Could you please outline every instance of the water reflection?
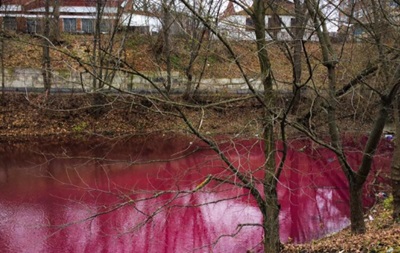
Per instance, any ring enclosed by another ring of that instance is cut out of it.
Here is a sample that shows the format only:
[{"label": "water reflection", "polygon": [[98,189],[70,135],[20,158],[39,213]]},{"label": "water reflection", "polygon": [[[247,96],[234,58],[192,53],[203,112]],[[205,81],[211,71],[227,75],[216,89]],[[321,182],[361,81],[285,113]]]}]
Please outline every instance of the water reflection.
[{"label": "water reflection", "polygon": [[[254,201],[247,190],[233,185],[237,180],[227,171],[213,152],[189,139],[136,139],[123,141],[53,144],[7,145],[1,146],[0,191],[0,247],[11,252],[226,252],[243,252],[247,250],[261,251],[262,229],[258,226],[261,216]],[[349,206],[346,181],[333,154],[325,149],[314,147],[303,140],[295,140],[291,144],[278,190],[281,207],[280,221],[282,241],[304,242],[339,230],[348,225]],[[241,141],[222,145],[232,161],[245,173],[262,176],[263,157],[261,143],[253,141]],[[382,147],[374,166],[374,172],[380,171],[380,177],[384,177],[384,171],[389,169],[391,144],[386,142]],[[348,156],[352,165],[359,164],[361,157],[360,142],[350,140],[347,144],[349,148]],[[229,180],[230,184],[212,181],[199,190],[195,190],[210,174]],[[365,205],[371,204],[373,194],[371,186],[365,189]]]}]

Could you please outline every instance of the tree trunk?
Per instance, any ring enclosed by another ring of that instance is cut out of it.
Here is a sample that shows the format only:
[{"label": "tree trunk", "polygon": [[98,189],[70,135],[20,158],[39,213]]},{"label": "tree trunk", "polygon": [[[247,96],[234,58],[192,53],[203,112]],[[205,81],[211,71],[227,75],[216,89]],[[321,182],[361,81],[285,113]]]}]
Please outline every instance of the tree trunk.
[{"label": "tree trunk", "polygon": [[51,86],[51,78],[52,80],[51,71],[50,48],[50,41],[49,43],[50,35],[50,17],[49,13],[50,5],[50,0],[46,0],[45,5],[45,13],[44,32],[43,36],[44,34],[42,49],[42,73],[45,92],[48,94],[50,92]]},{"label": "tree trunk", "polygon": [[265,185],[269,191],[266,191],[267,195],[265,197],[266,204],[265,207],[265,214],[263,217],[264,244],[264,252],[280,252],[281,248],[281,245],[279,237],[279,213],[280,211],[278,199],[277,197],[276,186],[271,186]]},{"label": "tree trunk", "polygon": [[59,44],[60,42],[60,22],[59,24],[60,16],[59,9],[60,5],[59,0],[53,0],[52,4],[53,10],[52,16],[53,16],[51,24],[50,33],[50,41],[54,44]]},{"label": "tree trunk", "polygon": [[293,51],[293,104],[291,112],[292,114],[296,114],[300,103],[301,96],[301,92],[302,66],[302,60],[303,42],[303,38],[305,31],[305,27],[307,19],[305,4],[298,0],[294,0],[295,8],[295,20],[293,23],[294,27],[292,27],[293,39],[294,40]]},{"label": "tree trunk", "polygon": [[301,92],[300,88],[301,84],[302,61],[301,57],[302,47],[302,41],[297,38],[295,38],[294,44],[293,65],[293,96],[294,96],[293,100],[293,104],[291,112],[292,114],[296,114],[297,111],[300,103],[301,96]]},{"label": "tree trunk", "polygon": [[258,52],[258,57],[260,65],[260,74],[264,89],[264,103],[265,105],[263,119],[263,126],[264,130],[263,134],[264,148],[264,153],[266,160],[264,171],[264,181],[263,183],[265,199],[265,208],[263,224],[264,234],[264,252],[280,252],[279,223],[278,217],[279,215],[279,206],[276,188],[279,175],[276,171],[275,152],[274,123],[274,116],[270,111],[275,105],[275,95],[273,89],[273,83],[270,60],[267,49],[267,45],[265,37],[265,3],[261,0],[257,0],[253,2],[253,13],[252,18],[255,28],[256,41]]},{"label": "tree trunk", "polygon": [[[263,187],[264,188],[266,216],[264,218],[264,252],[280,252],[279,223],[279,205],[277,193],[277,188],[278,176],[276,172],[275,149],[274,126],[274,120],[268,108],[266,108],[264,116],[264,152],[266,159]],[[274,97],[274,93],[272,89],[272,78],[270,74],[265,78],[264,87],[265,102],[268,107],[273,106],[275,101]]]},{"label": "tree trunk", "polygon": [[[392,215],[394,221],[396,222],[400,222],[400,150],[398,143],[396,146],[396,150],[394,154],[394,157],[395,161],[393,161],[392,169],[391,173],[392,183],[393,206],[393,210]],[[395,141],[398,142],[400,141]]]},{"label": "tree trunk", "polygon": [[102,80],[103,79],[100,61],[101,57],[100,58],[101,50],[101,28],[102,16],[103,4],[101,0],[96,0],[96,15],[94,32],[93,45],[92,61],[91,61],[93,73],[93,78],[92,82],[93,90],[95,91],[98,89],[102,88],[103,85]]},{"label": "tree trunk", "polygon": [[185,90],[183,96],[184,99],[186,100],[190,100],[192,99],[193,91],[193,75],[192,75],[190,70],[187,70],[186,73],[187,81],[185,86]]},{"label": "tree trunk", "polygon": [[50,92],[51,86],[51,73],[50,64],[51,66],[50,59],[50,53],[49,46],[45,44],[44,46],[43,44],[43,51],[42,70],[42,74],[43,78],[44,88],[46,92]]},{"label": "tree trunk", "polygon": [[166,71],[166,80],[164,84],[164,85],[167,92],[168,94],[170,90],[172,85],[171,71],[172,72],[171,51],[170,34],[172,22],[171,11],[171,3],[173,2],[168,2],[168,0],[163,0],[162,7],[163,5],[163,29],[164,45],[163,47],[165,55]]},{"label": "tree trunk", "polygon": [[1,82],[2,90],[1,99],[0,103],[2,103],[4,102],[5,90],[5,75],[4,58],[5,58],[4,55],[5,52],[4,39],[3,35],[0,35],[0,47],[1,53],[0,57],[1,73],[2,80]]},{"label": "tree trunk", "polygon": [[362,199],[362,184],[350,181],[350,211],[351,229],[352,233],[357,234],[361,234],[365,233],[366,229],[365,225],[363,208]]},{"label": "tree trunk", "polygon": [[[363,161],[358,172],[353,171],[351,167],[347,163],[342,146],[340,134],[336,120],[337,101],[336,98],[336,66],[338,62],[336,54],[333,48],[326,24],[326,18],[319,8],[319,2],[312,0],[307,0],[306,2],[308,10],[313,18],[314,25],[318,36],[323,60],[323,64],[327,70],[328,78],[329,93],[326,102],[329,132],[331,144],[336,153],[342,169],[348,179],[350,199],[350,209],[351,231],[355,234],[360,234],[365,232],[365,224],[363,215],[362,194],[362,187],[370,170],[372,159],[377,142],[374,142],[377,136],[379,142],[379,132],[382,122],[386,121],[378,119],[366,147],[366,151],[364,154]],[[384,116],[384,111],[381,110],[380,118]]]},{"label": "tree trunk", "polygon": [[392,217],[395,222],[400,222],[400,121],[399,98],[396,96],[393,111],[395,127],[395,147],[391,169],[392,192],[393,198],[393,208]]},{"label": "tree trunk", "polygon": [[[278,176],[276,172],[275,149],[274,126],[274,119],[272,114],[270,113],[269,108],[275,104],[274,93],[272,89],[272,77],[271,74],[265,76],[264,83],[264,93],[266,106],[264,116],[264,131],[263,135],[264,141],[264,153],[266,160],[263,187],[264,188],[266,216],[264,218],[263,229],[264,227],[264,252],[280,252],[279,223],[279,206],[277,193],[277,189]],[[269,62],[267,55],[260,55],[260,57]]]}]

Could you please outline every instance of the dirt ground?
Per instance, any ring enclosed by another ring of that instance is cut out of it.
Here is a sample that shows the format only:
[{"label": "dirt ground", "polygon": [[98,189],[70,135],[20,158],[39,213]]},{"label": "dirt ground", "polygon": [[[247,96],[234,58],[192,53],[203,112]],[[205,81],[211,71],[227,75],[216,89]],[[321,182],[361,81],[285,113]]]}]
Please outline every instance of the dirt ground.
[{"label": "dirt ground", "polygon": [[[184,134],[188,133],[188,129],[183,120],[172,106],[157,102],[158,97],[154,99],[139,97],[110,95],[101,98],[102,102],[93,107],[94,96],[87,94],[54,94],[47,96],[43,94],[5,93],[0,109],[0,140],[19,140],[37,138],[61,136],[67,137],[96,135],[110,137],[115,137],[127,135],[139,135],[157,132],[176,132]],[[192,108],[181,108],[185,113],[194,126],[201,129],[205,134],[220,135],[240,134],[247,135],[256,134],[259,130],[259,123],[254,115],[260,115],[260,108],[251,100],[245,100],[234,105],[226,104],[211,108],[198,109],[194,103]],[[211,101],[198,101],[198,103],[205,104]],[[174,102],[179,102],[178,96]]]},{"label": "dirt ground", "polygon": [[[174,132],[182,134],[190,134],[189,128],[173,104],[177,105],[191,124],[203,134],[214,136],[226,136],[242,138],[261,136],[263,109],[259,102],[247,95],[217,94],[207,94],[199,96],[189,103],[183,100],[181,95],[173,95],[170,101],[166,104],[160,96],[138,94],[137,96],[114,94],[96,96],[92,94],[71,94],[65,93],[48,95],[41,93],[4,93],[0,100],[0,140],[6,141],[48,137],[66,138],[88,136],[94,136],[115,137],[127,135],[140,135],[158,132]],[[338,112],[338,119],[342,133],[355,134],[364,134],[370,131],[374,113],[372,108],[360,107],[362,111],[350,110],[344,101],[343,109]],[[314,120],[311,127],[321,134],[327,131],[326,118],[321,112]],[[291,121],[300,121],[309,110],[309,101],[305,100],[296,115],[287,115]],[[290,137],[297,137],[302,134],[290,127],[286,127],[286,134]],[[279,96],[276,110],[282,109],[286,99],[285,96]],[[275,129],[279,131],[279,121]],[[226,103],[230,100],[235,102]]]}]

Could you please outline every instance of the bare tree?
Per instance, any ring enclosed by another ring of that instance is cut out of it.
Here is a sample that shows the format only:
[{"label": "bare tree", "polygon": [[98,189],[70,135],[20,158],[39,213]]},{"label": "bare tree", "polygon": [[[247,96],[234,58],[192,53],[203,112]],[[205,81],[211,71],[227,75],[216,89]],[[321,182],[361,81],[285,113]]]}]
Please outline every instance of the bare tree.
[{"label": "bare tree", "polygon": [[50,0],[45,0],[45,8],[44,19],[42,52],[42,73],[44,85],[45,92],[48,93],[50,92],[52,81],[52,75],[51,64],[50,49],[51,45],[50,36],[51,32],[50,28],[50,6],[51,8]]},{"label": "bare tree", "polygon": [[[181,20],[177,20],[182,28],[183,29],[186,43],[188,45],[189,57],[189,62],[185,65],[184,70],[187,79],[183,96],[186,100],[191,99],[196,91],[194,88],[195,83],[193,70],[201,52],[202,48],[209,49],[211,44],[208,28],[203,25],[197,18],[190,14],[182,16]],[[193,1],[194,9],[198,10],[199,14],[204,12],[206,16],[211,16],[216,14],[215,8],[212,1],[208,6],[203,2],[199,2]],[[199,83],[204,72],[207,62],[207,57],[204,57],[204,62],[202,70],[197,79]]]},{"label": "bare tree", "polygon": [[[292,114],[296,114],[300,101],[301,93],[304,89],[305,85],[302,79],[303,69],[303,61],[305,52],[305,43],[309,40],[313,34],[310,30],[309,23],[309,15],[305,1],[294,0],[293,8],[285,8],[281,2],[273,1],[266,1],[268,9],[271,10],[272,16],[268,22],[272,22],[269,25],[270,29],[266,30],[268,34],[285,54],[292,67],[293,78],[292,81],[292,90],[294,98],[291,110]],[[290,25],[286,24],[280,17],[281,12],[292,16],[290,20]],[[288,38],[280,38],[279,35],[281,34],[280,29],[283,29],[288,36]]]},{"label": "bare tree", "polygon": [[400,222],[400,157],[400,137],[399,139],[400,130],[399,99],[400,98],[396,97],[393,110],[395,129],[395,147],[393,157],[391,172],[392,187],[393,201],[393,210],[392,217],[395,222]]},{"label": "bare tree", "polygon": [[292,38],[293,42],[293,57],[291,62],[293,67],[293,94],[294,98],[295,98],[293,102],[292,113],[296,113],[297,109],[299,105],[301,96],[301,92],[304,86],[302,80],[302,74],[303,66],[302,61],[303,43],[305,43],[304,38],[307,26],[309,19],[307,11],[306,4],[298,0],[294,0],[295,10],[295,15],[293,24],[292,31],[288,31]]},{"label": "bare tree", "polygon": [[[279,204],[277,194],[277,186],[282,167],[276,168],[275,151],[275,131],[274,129],[276,113],[272,110],[276,105],[275,91],[273,89],[273,80],[270,59],[268,54],[265,28],[265,13],[267,6],[264,1],[253,1],[251,8],[247,8],[246,4],[239,3],[252,19],[256,38],[257,55],[260,67],[260,79],[264,90],[262,95],[257,93],[249,81],[234,51],[227,40],[222,37],[206,17],[201,16],[188,2],[182,1],[189,10],[206,26],[212,31],[228,50],[248,84],[250,91],[253,92],[264,109],[263,115],[260,115],[262,122],[262,139],[264,143],[264,153],[266,160],[264,167],[264,177],[262,181],[263,191],[262,195],[255,186],[251,183],[251,179],[240,173],[225,157],[221,157],[226,163],[230,171],[248,188],[255,199],[262,214],[263,218],[262,224],[264,235],[264,239],[263,243],[265,252],[280,252],[279,226]],[[195,128],[188,124],[193,133],[210,145],[215,151],[220,153],[216,147],[216,145],[202,136]],[[284,126],[281,133],[284,137]]]},{"label": "bare tree", "polygon": [[[104,88],[110,88],[116,74],[120,69],[122,54],[125,47],[126,36],[127,30],[120,29],[121,27],[121,18],[124,10],[130,11],[133,6],[125,7],[127,6],[115,5],[114,1],[100,0],[96,0],[96,13],[94,25],[93,48],[89,66],[85,69],[92,75],[92,87],[94,91],[93,98],[93,105],[95,106],[94,115],[97,117],[103,114],[104,107],[100,106],[105,103],[105,98],[102,92],[103,92]],[[112,14],[112,10],[116,10]]]},{"label": "bare tree", "polygon": [[264,1],[254,1],[252,7],[253,11],[249,13],[255,25],[255,29],[256,41],[260,66],[260,77],[264,90],[264,97],[265,115],[263,115],[263,139],[265,143],[265,147],[264,154],[267,160],[265,167],[265,176],[263,184],[265,200],[262,211],[263,215],[264,241],[264,248],[265,252],[279,252],[280,248],[279,229],[279,206],[277,192],[277,187],[280,171],[276,169],[275,152],[275,137],[274,128],[275,122],[274,118],[275,116],[268,108],[273,108],[276,103],[275,94],[273,87],[273,80],[270,60],[268,55],[265,28],[265,12],[266,6]]},{"label": "bare tree", "polygon": [[52,43],[57,45],[60,44],[60,4],[59,0],[52,0],[51,5],[51,9],[52,9],[51,13],[50,28],[50,34],[49,38]]},{"label": "bare tree", "polygon": [[[399,34],[397,30],[398,25],[398,20],[396,17],[396,9],[400,3],[397,1],[390,2],[370,0],[372,1],[358,2],[339,8],[342,16],[345,16],[348,21],[348,26],[353,26],[352,35],[357,40],[372,44],[376,49],[377,55],[377,59],[374,66],[365,71],[366,74],[376,73],[376,86],[374,86],[375,92],[377,87],[382,87],[388,89],[398,81],[398,53],[399,49],[396,45],[392,46],[393,42],[398,40]],[[396,138],[391,174],[392,180],[392,192],[394,200],[393,219],[398,221],[400,206],[400,187],[399,178],[400,172],[397,158],[399,150],[398,138]],[[395,127],[396,137],[400,134],[399,130],[398,99],[396,96],[393,106],[393,116]],[[379,96],[383,95],[381,92]]]},{"label": "bare tree", "polygon": [[[4,57],[5,50],[4,45],[4,30],[3,25],[1,25],[0,36],[0,57],[1,78],[2,80],[1,84],[2,88],[2,93],[0,101],[1,103],[4,101],[5,83],[5,76]],[[1,1],[0,4],[0,8],[3,6]]]},{"label": "bare tree", "polygon": [[5,83],[5,68],[4,64],[5,56],[4,58],[5,50],[5,45],[4,32],[3,27],[1,27],[0,42],[0,51],[1,49],[0,56],[0,60],[1,76],[2,82],[1,80],[2,92],[2,96],[1,101],[4,101]]},{"label": "bare tree", "polygon": [[336,98],[337,90],[337,67],[339,59],[334,49],[328,33],[325,14],[321,10],[318,2],[311,0],[306,1],[308,9],[312,17],[319,40],[322,56],[322,63],[326,68],[328,79],[328,94],[323,105],[327,113],[327,122],[329,130],[330,140],[328,147],[334,151],[338,158],[342,169],[346,176],[349,184],[351,229],[354,234],[365,233],[365,222],[363,216],[362,193],[364,184],[371,169],[373,158],[376,152],[386,121],[388,117],[391,105],[395,98],[400,85],[399,78],[399,73],[397,69],[394,77],[390,82],[386,92],[379,93],[380,100],[379,105],[380,109],[377,115],[374,119],[374,124],[370,133],[365,147],[362,161],[357,169],[351,167],[346,158],[341,142],[341,138],[337,121],[338,102]]},{"label": "bare tree", "polygon": [[176,15],[173,14],[177,12],[176,11],[175,0],[161,0],[158,7],[159,17],[161,24],[161,31],[154,46],[154,52],[156,57],[160,63],[160,70],[165,70],[165,76],[161,77],[162,82],[165,89],[168,93],[172,87],[172,71],[173,67],[172,58],[173,54],[172,38],[173,34],[177,32],[174,28],[176,24]]}]

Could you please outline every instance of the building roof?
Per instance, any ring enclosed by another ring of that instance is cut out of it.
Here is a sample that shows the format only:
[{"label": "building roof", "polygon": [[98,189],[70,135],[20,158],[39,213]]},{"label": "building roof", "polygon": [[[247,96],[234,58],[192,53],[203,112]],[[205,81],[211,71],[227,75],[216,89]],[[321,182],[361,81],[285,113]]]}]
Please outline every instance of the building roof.
[{"label": "building roof", "polygon": [[[96,7],[94,6],[60,6],[59,8],[59,12],[62,13],[76,13],[74,14],[83,13],[96,13]],[[104,9],[104,13],[118,13],[118,8],[116,7],[105,7]],[[40,8],[36,8],[28,10],[30,12],[41,13],[45,12],[45,7],[38,7]],[[53,12],[53,7],[49,7],[49,12]]]},{"label": "building roof", "polygon": [[[268,0],[266,1],[267,7],[265,13],[265,15],[271,15],[275,14],[282,15],[294,15],[294,3],[289,1],[290,0]],[[246,10],[242,10],[237,12],[232,13],[232,8],[233,10],[234,12],[233,4],[232,5],[228,4],[228,6],[224,13],[226,12],[227,14],[234,15],[243,15],[247,16],[248,15]],[[252,7],[249,7],[250,12]],[[231,3],[233,2],[228,2]]]},{"label": "building roof", "polygon": [[23,10],[23,6],[26,1],[27,0],[3,0],[1,1],[0,10],[2,12],[20,12]]},{"label": "building roof", "polygon": [[[0,15],[23,15],[26,17],[34,17],[42,15],[45,13],[45,0],[0,0],[2,3],[0,6]],[[93,16],[96,12],[97,6],[97,0],[59,0],[57,5],[58,11],[61,15],[74,16]],[[107,0],[104,9],[104,13],[110,16],[121,12],[121,7],[124,13],[131,15],[136,15],[144,17],[155,17],[155,14],[150,12],[137,10],[133,10],[133,0]],[[51,14],[56,6],[51,5],[48,9]]]},{"label": "building roof", "polygon": [[235,15],[236,13],[233,2],[229,1],[228,2],[228,3],[227,7],[224,12],[223,12],[221,16],[222,16],[222,18],[229,16]]},{"label": "building roof", "polygon": [[[57,4],[60,8],[60,12],[79,13],[88,13],[88,8],[94,8],[94,13],[96,8],[97,2],[96,0],[60,0]],[[32,12],[44,12],[45,0],[18,0],[25,3],[23,4],[25,11]],[[105,6],[108,8],[117,8],[122,6],[123,0],[107,0]],[[53,7],[53,4],[49,5]],[[89,12],[93,12],[91,9]]]}]

